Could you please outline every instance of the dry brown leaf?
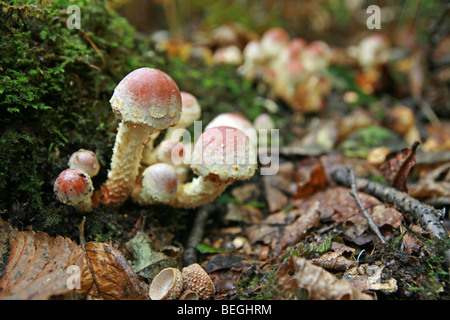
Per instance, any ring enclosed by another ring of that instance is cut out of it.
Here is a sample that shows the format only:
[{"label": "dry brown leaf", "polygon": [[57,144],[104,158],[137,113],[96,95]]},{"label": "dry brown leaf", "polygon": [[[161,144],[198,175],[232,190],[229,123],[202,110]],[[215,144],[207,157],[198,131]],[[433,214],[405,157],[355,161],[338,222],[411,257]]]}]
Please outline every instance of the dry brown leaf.
[{"label": "dry brown leaf", "polygon": [[351,250],[353,253],[354,249],[347,247],[343,246],[332,252],[327,252],[320,256],[321,257],[311,259],[310,262],[315,265],[322,267],[330,271],[344,271],[350,268],[356,267],[357,265],[356,261],[347,258],[344,255],[345,252]]},{"label": "dry brown leaf", "polygon": [[400,191],[405,192],[407,191],[407,180],[410,173],[414,167],[416,163],[415,158],[415,153],[419,143],[414,143],[412,147],[408,147],[404,149],[397,153],[395,157],[389,160],[380,166],[380,169],[385,177],[388,183],[393,187]]},{"label": "dry brown leaf", "polygon": [[296,163],[298,168],[295,172],[294,178],[297,184],[297,191],[293,198],[300,198],[314,193],[325,188],[327,181],[326,175],[320,159],[314,158],[307,158]]},{"label": "dry brown leaf", "polygon": [[306,237],[308,231],[315,226],[319,225],[320,219],[320,208],[318,200],[310,208],[306,213],[297,218],[294,222],[290,224],[285,227],[282,233],[282,247],[285,245],[292,245],[297,243]]},{"label": "dry brown leaf", "polygon": [[420,198],[445,197],[450,197],[450,161],[441,165],[434,169],[430,172],[426,172],[424,177],[420,179],[418,183],[410,187],[409,192],[410,195],[415,198]]},{"label": "dry brown leaf", "polygon": [[118,300],[148,300],[148,287],[144,282],[140,281],[129,263],[120,252],[109,245],[104,243],[92,242],[88,242],[85,247],[87,259],[89,263],[89,268],[83,274],[81,280],[81,286],[80,293],[84,294],[88,293],[91,299]]},{"label": "dry brown leaf", "polygon": [[373,297],[360,291],[355,287],[347,279],[338,279],[331,273],[327,271],[322,267],[316,266],[309,262],[304,258],[291,255],[290,259],[281,265],[277,272],[278,280],[282,290],[288,295],[293,295],[293,291],[306,290],[309,299],[314,300],[373,300]]},{"label": "dry brown leaf", "polygon": [[53,296],[66,294],[72,290],[68,284],[69,278],[73,274],[67,269],[73,265],[79,267],[80,273],[87,268],[84,259],[84,254],[80,246],[71,240],[60,236],[54,238],[42,232],[24,232],[15,230],[7,223],[0,219],[0,256],[8,261],[1,260],[1,265],[6,265],[0,283],[0,299],[7,299],[34,300],[43,300],[48,299]]},{"label": "dry brown leaf", "polygon": [[271,212],[279,211],[288,205],[289,201],[288,195],[292,194],[295,189],[295,185],[292,180],[294,172],[294,164],[290,162],[287,162],[279,165],[279,169],[276,175],[269,175],[263,176],[263,180],[265,195],[269,210]]}]

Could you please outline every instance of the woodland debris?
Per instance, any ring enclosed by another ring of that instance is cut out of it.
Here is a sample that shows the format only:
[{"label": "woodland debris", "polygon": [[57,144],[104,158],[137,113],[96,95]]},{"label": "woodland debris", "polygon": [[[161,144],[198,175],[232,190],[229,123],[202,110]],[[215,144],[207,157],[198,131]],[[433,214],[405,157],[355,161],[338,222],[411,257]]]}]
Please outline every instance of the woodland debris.
[{"label": "woodland debris", "polygon": [[181,266],[181,259],[177,259],[181,256],[170,257],[163,252],[155,251],[152,247],[152,242],[150,237],[145,233],[139,230],[127,244],[127,248],[131,253],[133,258],[131,264],[134,271],[139,275],[145,278],[152,279],[162,270],[169,267],[178,268]]},{"label": "woodland debris", "polygon": [[333,242],[331,247],[332,251],[327,252],[317,258],[314,258],[309,261],[315,265],[320,266],[330,271],[344,271],[350,268],[358,266],[356,260],[352,260],[345,256],[346,252],[354,253],[356,249],[334,242]]},{"label": "woodland debris", "polygon": [[306,290],[308,299],[315,300],[373,300],[373,297],[361,291],[350,283],[347,279],[339,279],[331,273],[320,267],[314,265],[305,258],[295,256],[291,256],[285,263],[283,263],[277,271],[278,281],[282,290],[289,294],[296,290]]},{"label": "woodland debris", "polygon": [[83,296],[88,295],[91,299],[112,300],[148,300],[148,287],[144,282],[140,281],[130,264],[120,252],[106,243],[88,242],[85,246],[85,250],[86,258],[89,262],[89,269],[84,272],[81,277],[81,289],[76,291]]},{"label": "woodland debris", "polygon": [[66,294],[72,291],[69,284],[73,284],[72,279],[76,281],[72,276],[78,270],[80,275],[87,267],[81,247],[70,239],[59,236],[54,238],[45,233],[39,232],[29,232],[19,231],[13,228],[7,223],[0,219],[0,265],[5,266],[0,275],[0,299],[25,300],[45,300],[55,296]]},{"label": "woodland debris", "polygon": [[387,294],[395,292],[398,289],[397,282],[394,278],[383,279],[383,270],[385,266],[380,264],[380,265],[375,264],[371,265],[365,264],[360,266],[356,266],[346,271],[343,278],[348,280],[362,291],[370,291],[368,290],[380,291]]},{"label": "woodland debris", "polygon": [[83,219],[79,226],[81,246],[84,252],[86,263],[88,267],[81,275],[80,288],[75,292],[85,298],[101,300],[148,300],[148,287],[146,283],[140,281],[137,276],[131,265],[120,252],[111,246],[105,243],[95,242],[85,242],[84,231],[84,225],[87,219]]},{"label": "woodland debris", "polygon": [[[384,202],[394,205],[398,210],[406,214],[410,214],[421,226],[433,236],[441,240],[446,240],[449,238],[447,232],[444,227],[442,219],[445,214],[445,208],[441,210],[435,208],[429,205],[425,204],[403,192],[401,192],[394,188],[386,186],[361,178],[356,178],[356,186],[357,190],[370,194]],[[347,187],[351,186],[351,176],[343,169],[334,171],[332,175],[334,180],[338,183]],[[446,261],[447,267],[450,267],[450,249],[446,248],[444,253]]]},{"label": "woodland debris", "polygon": [[[394,205],[398,210],[404,213],[411,214],[424,228],[426,230],[439,239],[447,239],[448,235],[442,224],[442,217],[444,216],[445,210],[436,209],[413,198],[407,194],[396,189],[362,178],[355,178],[356,188],[359,191],[367,193],[377,198],[381,201]],[[351,187],[351,176],[346,170],[338,169],[332,173],[333,179],[338,183],[347,187]]]},{"label": "woodland debris", "polygon": [[395,157],[382,164],[380,168],[388,183],[393,187],[400,191],[407,192],[407,180],[410,173],[413,169],[416,163],[415,156],[416,150],[420,143],[416,140],[411,147],[405,148],[398,153],[397,153]]},{"label": "woodland debris", "polygon": [[208,219],[214,208],[213,204],[207,204],[198,209],[196,215],[193,226],[183,253],[183,263],[186,265],[190,265],[197,262],[197,251],[196,246],[202,241],[204,233],[205,226]]},{"label": "woodland debris", "polygon": [[373,220],[372,216],[368,213],[366,209],[362,203],[360,197],[359,199],[358,193],[356,189],[356,185],[354,171],[353,167],[349,167],[348,170],[351,177],[351,189],[350,193],[355,199],[358,205],[361,209],[368,222],[368,224],[371,230],[375,233],[382,243],[385,243],[384,237],[382,235],[380,231]]}]

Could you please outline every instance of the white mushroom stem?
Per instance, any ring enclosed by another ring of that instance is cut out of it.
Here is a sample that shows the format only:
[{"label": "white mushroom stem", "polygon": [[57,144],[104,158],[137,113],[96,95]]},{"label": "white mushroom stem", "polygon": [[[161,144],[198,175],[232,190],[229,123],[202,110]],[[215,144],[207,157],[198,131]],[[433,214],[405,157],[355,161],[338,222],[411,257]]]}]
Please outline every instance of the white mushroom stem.
[{"label": "white mushroom stem", "polygon": [[145,143],[144,146],[142,154],[142,158],[141,160],[143,164],[150,165],[156,162],[156,156],[154,142],[159,135],[160,135],[161,131],[157,131],[148,135],[148,138]]},{"label": "white mushroom stem", "polygon": [[150,136],[149,131],[149,127],[145,128],[144,126],[134,125],[130,125],[121,121],[114,146],[110,170],[108,173],[108,178],[100,191],[100,195],[101,199],[97,199],[104,203],[120,203],[126,200],[135,185],[139,170],[141,156],[145,141]]},{"label": "white mushroom stem", "polygon": [[228,182],[222,182],[218,183],[210,179],[200,176],[195,178],[190,182],[183,184],[179,187],[178,192],[175,198],[167,204],[173,207],[184,208],[195,208],[212,201],[225,191],[228,186],[232,183],[232,179]]}]

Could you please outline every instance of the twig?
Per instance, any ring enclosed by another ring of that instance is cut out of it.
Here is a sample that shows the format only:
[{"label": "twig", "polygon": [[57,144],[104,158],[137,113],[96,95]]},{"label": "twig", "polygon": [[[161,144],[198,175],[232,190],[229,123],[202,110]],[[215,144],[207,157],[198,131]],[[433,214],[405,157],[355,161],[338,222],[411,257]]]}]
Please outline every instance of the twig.
[{"label": "twig", "polygon": [[[410,214],[421,226],[433,236],[444,241],[449,239],[447,232],[444,228],[442,218],[445,214],[445,209],[439,210],[429,205],[425,204],[403,192],[401,192],[394,188],[386,186],[361,178],[355,178],[356,189],[369,194],[377,198],[382,201],[395,206],[396,209],[404,213]],[[331,174],[333,180],[342,185],[349,187],[351,186],[351,180],[346,170],[338,169]],[[446,247],[443,251],[447,268],[450,270],[450,248]]]},{"label": "twig", "polygon": [[84,232],[84,227],[86,219],[84,216],[79,226],[80,236],[80,244],[84,252],[88,267],[90,272],[92,276],[93,281],[90,287],[86,292],[86,297],[92,289],[92,288],[95,284],[96,289],[97,287],[97,292],[100,293],[99,287],[96,281],[95,274],[91,265],[90,260],[87,254],[86,247]]},{"label": "twig", "polygon": [[[369,194],[379,199],[379,200],[395,206],[396,209],[404,213],[412,215],[415,220],[427,231],[434,236],[442,240],[448,239],[448,234],[443,226],[441,218],[445,215],[445,209],[439,210],[429,205],[425,204],[403,192],[401,192],[394,188],[361,178],[355,178],[356,189]],[[342,169],[337,169],[331,175],[333,180],[342,185],[347,187],[351,187],[351,178],[347,171]]]},{"label": "twig", "polygon": [[199,208],[197,211],[196,217],[193,225],[185,248],[183,254],[183,265],[189,265],[197,262],[197,251],[196,246],[200,243],[203,238],[205,225],[211,211],[212,213],[213,205],[210,203]]},{"label": "twig", "polygon": [[368,222],[369,228],[375,233],[382,243],[385,243],[384,237],[382,235],[379,229],[376,225],[372,217],[368,212],[362,203],[361,200],[358,195],[356,187],[356,180],[354,172],[354,168],[350,165],[347,169],[347,170],[350,176],[351,189],[350,193],[355,199],[355,200],[362,211],[364,215]]}]

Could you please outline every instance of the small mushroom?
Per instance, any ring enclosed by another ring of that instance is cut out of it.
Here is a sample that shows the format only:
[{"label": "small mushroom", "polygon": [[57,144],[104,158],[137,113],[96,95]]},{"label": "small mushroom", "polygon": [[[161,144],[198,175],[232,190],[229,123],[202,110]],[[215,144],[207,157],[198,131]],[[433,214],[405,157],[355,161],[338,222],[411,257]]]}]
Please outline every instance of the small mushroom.
[{"label": "small mushroom", "polygon": [[191,168],[193,172],[199,175],[190,182],[182,184],[179,188],[177,195],[169,204],[174,207],[194,208],[204,204],[213,200],[219,195],[232,183],[239,180],[247,180],[253,176],[257,168],[256,153],[257,155],[256,145],[251,142],[249,138],[245,133],[238,129],[230,127],[221,126],[207,129],[200,136],[194,146],[191,163]]},{"label": "small mushroom", "polygon": [[144,144],[152,135],[177,123],[180,118],[181,106],[181,98],[179,90],[173,79],[165,73],[159,70],[151,68],[140,68],[130,73],[118,84],[110,101],[113,110],[117,118],[121,120],[114,147],[110,170],[108,174],[108,178],[100,190],[95,193],[93,199],[96,205],[101,202],[107,206],[118,205],[127,199],[134,187],[139,170]]},{"label": "small mushroom", "polygon": [[214,284],[209,276],[203,268],[199,264],[195,263],[183,268],[181,272],[184,283],[184,290],[190,290],[196,292],[200,300],[205,300],[210,299],[215,292],[215,288]]},{"label": "small mushroom", "polygon": [[61,172],[54,183],[54,192],[58,201],[59,201],[65,204],[73,206],[77,212],[81,213],[88,212],[92,209],[91,196],[93,192],[93,186],[90,176],[83,171],[74,168],[70,168]]},{"label": "small mushroom", "polygon": [[267,59],[272,59],[279,55],[283,48],[288,45],[290,38],[288,33],[284,29],[280,28],[271,28],[266,31],[262,36],[261,41],[261,48],[264,55]]},{"label": "small mushroom", "polygon": [[255,131],[254,131],[252,122],[243,115],[238,113],[221,113],[214,118],[205,126],[205,130],[216,127],[225,126],[233,127],[242,131],[248,135],[253,143],[257,144],[257,139]]},{"label": "small mushroom", "polygon": [[168,202],[176,196],[178,188],[178,176],[174,167],[165,163],[156,163],[146,168],[142,174],[141,184],[136,187],[133,191],[132,196],[135,201],[143,205]]},{"label": "small mushroom", "polygon": [[151,284],[149,290],[149,296],[151,300],[174,300],[178,299],[183,291],[183,286],[184,286],[182,274],[179,269],[173,268],[166,268],[156,275]]},{"label": "small mushroom", "polygon": [[[179,141],[180,137],[182,137],[182,133],[176,129],[186,129],[201,117],[201,108],[196,97],[191,94],[187,92],[180,92],[182,107],[181,111],[182,111],[180,119],[176,125],[171,127],[167,129],[163,142],[169,140]],[[145,164],[150,165],[155,163],[155,159],[157,151],[160,146],[154,148],[152,139],[149,139],[150,141],[146,143],[143,154],[142,161]]]},{"label": "small mushroom", "polygon": [[100,169],[100,165],[96,155],[93,151],[89,150],[81,149],[73,153],[69,159],[68,165],[70,168],[74,168],[79,169],[83,171],[88,174],[91,178],[97,175]]}]

